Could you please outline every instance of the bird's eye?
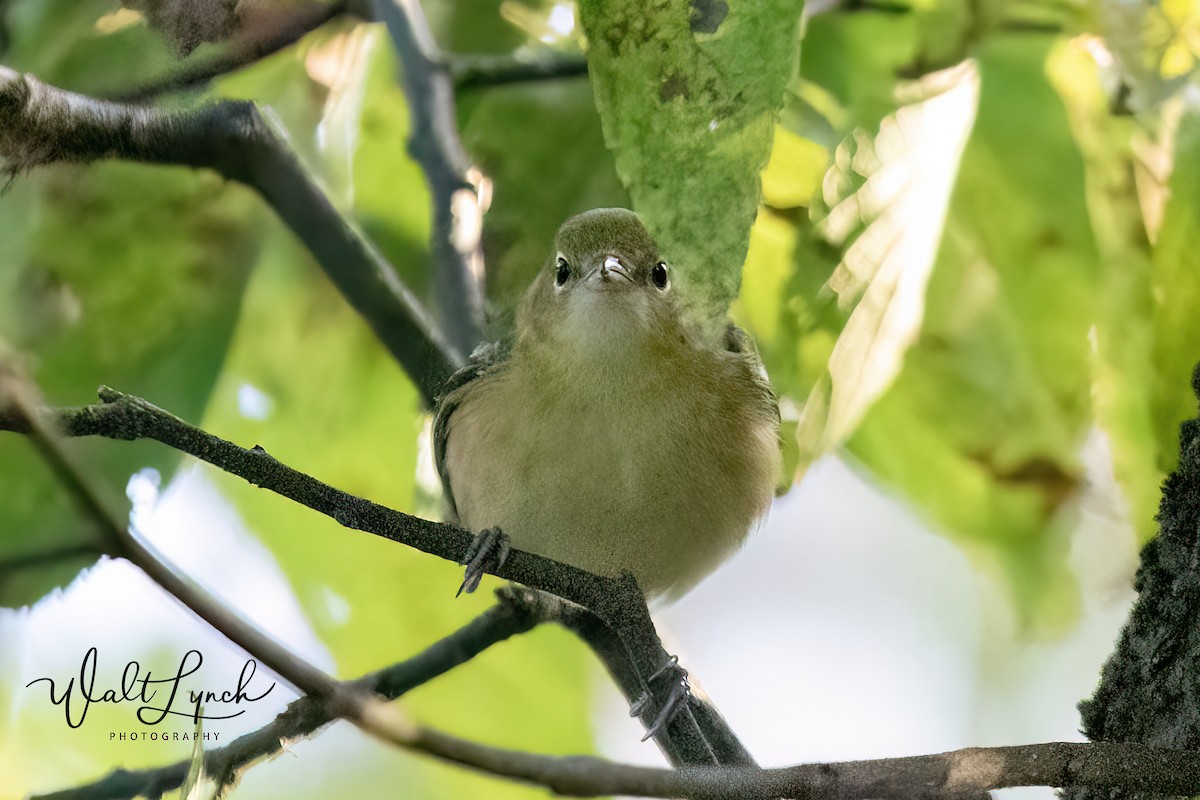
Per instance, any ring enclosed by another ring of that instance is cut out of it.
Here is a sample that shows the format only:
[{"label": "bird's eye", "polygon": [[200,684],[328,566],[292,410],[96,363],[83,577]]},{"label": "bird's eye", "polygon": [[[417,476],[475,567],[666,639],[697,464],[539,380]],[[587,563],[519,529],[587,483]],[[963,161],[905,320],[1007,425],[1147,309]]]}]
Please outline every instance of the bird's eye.
[{"label": "bird's eye", "polygon": [[555,282],[557,286],[563,286],[570,277],[571,271],[569,264],[564,258],[560,257],[557,260],[557,266],[555,278]]},{"label": "bird's eye", "polygon": [[668,284],[668,269],[666,264],[660,261],[652,268],[651,277],[655,285],[660,289],[665,289]]}]

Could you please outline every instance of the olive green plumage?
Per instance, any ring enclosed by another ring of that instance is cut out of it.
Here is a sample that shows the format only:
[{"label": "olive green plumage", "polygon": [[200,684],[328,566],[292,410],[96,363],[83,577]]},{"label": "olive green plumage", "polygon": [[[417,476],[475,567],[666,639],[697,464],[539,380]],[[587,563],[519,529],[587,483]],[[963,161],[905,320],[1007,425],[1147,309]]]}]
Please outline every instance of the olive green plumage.
[{"label": "olive green plumage", "polygon": [[531,285],[518,312],[516,331],[511,340],[478,348],[470,364],[451,379],[439,403],[434,426],[435,460],[458,522],[475,531],[499,526],[514,545],[605,575],[631,570],[649,597],[674,597],[686,591],[736,549],[770,504],[780,464],[778,407],[745,335],[732,324],[722,345],[714,347],[684,322],[667,265],[637,215],[624,209],[598,209],[570,218],[557,233],[554,251]]}]

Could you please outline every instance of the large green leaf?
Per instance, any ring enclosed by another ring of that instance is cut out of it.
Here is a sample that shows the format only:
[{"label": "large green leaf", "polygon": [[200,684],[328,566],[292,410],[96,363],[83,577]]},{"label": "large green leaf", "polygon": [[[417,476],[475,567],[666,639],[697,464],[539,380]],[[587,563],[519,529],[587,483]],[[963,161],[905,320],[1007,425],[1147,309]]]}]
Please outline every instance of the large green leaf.
[{"label": "large green leaf", "polygon": [[139,14],[123,8],[118,0],[16,0],[5,7],[11,38],[10,46],[3,56],[7,65],[30,71],[46,82],[81,93],[107,95],[165,74],[176,67],[176,59],[162,38],[149,29]]},{"label": "large green leaf", "polygon": [[[1075,594],[1064,562],[1071,502],[1080,480],[1079,450],[1090,422],[1090,344],[1100,264],[1087,213],[1082,162],[1061,104],[1043,76],[1050,37],[1006,36],[991,39],[980,52],[981,95],[975,129],[964,154],[942,245],[929,288],[925,327],[894,386],[874,407],[850,442],[850,450],[875,473],[1006,577],[1028,622],[1058,625],[1072,617]],[[1014,128],[1013,109],[1020,108],[1020,128]]]},{"label": "large green leaf", "polygon": [[[801,472],[813,459],[843,442],[900,370],[904,354],[920,332],[927,284],[941,238],[946,207],[956,179],[959,158],[973,122],[980,79],[970,62],[911,81],[895,81],[895,66],[911,53],[912,26],[902,26],[877,42],[866,35],[884,33],[873,14],[825,26],[829,36],[856,49],[840,54],[855,66],[841,74],[828,66],[829,52],[807,47],[804,78],[782,115],[786,129],[777,134],[771,160],[764,174],[764,208],[753,230],[738,313],[756,335],[776,388],[805,408],[798,429],[798,466]],[[845,139],[829,149],[817,143],[841,128]],[[865,97],[854,87],[874,87]]]},{"label": "large green leaf", "polygon": [[589,68],[607,143],[615,155],[618,174],[629,191],[635,209],[643,215],[676,269],[682,294],[699,315],[721,317],[738,292],[741,270],[759,201],[759,173],[769,154],[775,118],[796,62],[799,44],[797,26],[802,4],[799,0],[760,2],[692,2],[672,0],[647,6],[635,0],[584,0],[578,10],[588,42]]}]

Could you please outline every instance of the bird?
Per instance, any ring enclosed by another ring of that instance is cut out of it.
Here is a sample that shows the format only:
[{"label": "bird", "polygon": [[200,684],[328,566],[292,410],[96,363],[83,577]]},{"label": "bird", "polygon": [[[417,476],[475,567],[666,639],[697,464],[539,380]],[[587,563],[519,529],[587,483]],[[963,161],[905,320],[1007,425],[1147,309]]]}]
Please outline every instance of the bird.
[{"label": "bird", "polygon": [[433,452],[453,520],[476,533],[461,591],[473,591],[489,566],[494,569],[514,546],[602,575],[632,573],[648,602],[665,603],[680,597],[737,550],[768,511],[781,468],[779,406],[749,336],[725,319],[714,337],[691,320],[674,285],[673,271],[639,216],[628,209],[602,208],[571,216],[557,231],[552,249],[518,306],[514,331],[506,338],[477,347],[467,364],[449,379],[434,409]]}]

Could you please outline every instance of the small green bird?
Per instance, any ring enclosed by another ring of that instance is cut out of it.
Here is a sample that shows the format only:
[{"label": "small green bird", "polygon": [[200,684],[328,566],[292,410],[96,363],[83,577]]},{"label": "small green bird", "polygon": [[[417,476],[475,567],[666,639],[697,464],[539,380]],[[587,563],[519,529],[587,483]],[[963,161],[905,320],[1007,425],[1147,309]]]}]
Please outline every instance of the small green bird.
[{"label": "small green bird", "polygon": [[488,563],[502,560],[511,544],[605,576],[630,570],[648,598],[671,599],[683,594],[733,552],[769,507],[781,463],[778,406],[748,337],[731,323],[722,342],[713,345],[685,322],[667,264],[636,213],[622,209],[595,209],[568,219],[557,232],[554,251],[525,294],[512,340],[477,348],[469,365],[452,377],[437,407],[434,428],[435,460],[452,508],[462,526],[478,532],[462,590],[473,591]]}]

